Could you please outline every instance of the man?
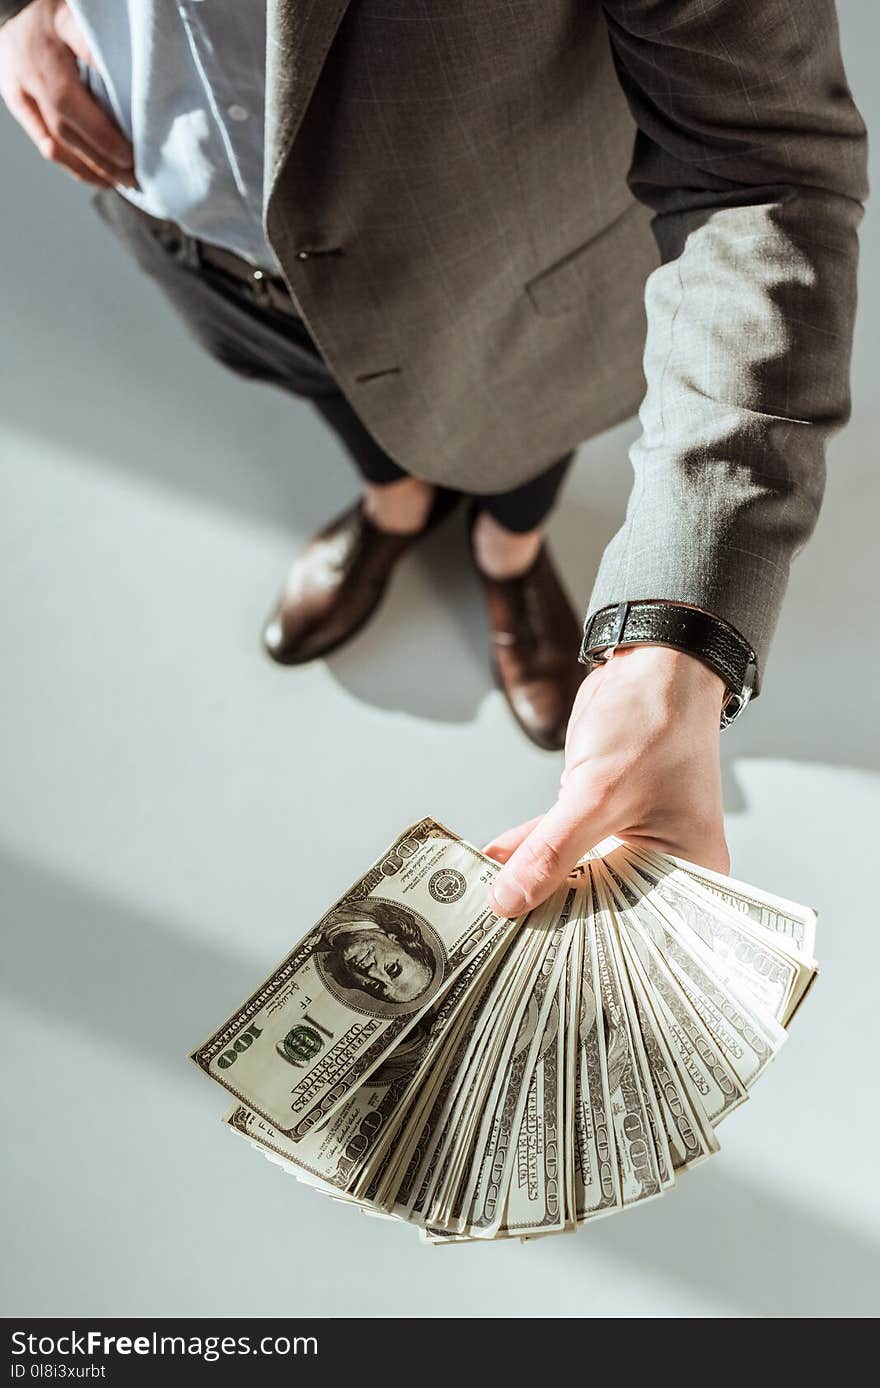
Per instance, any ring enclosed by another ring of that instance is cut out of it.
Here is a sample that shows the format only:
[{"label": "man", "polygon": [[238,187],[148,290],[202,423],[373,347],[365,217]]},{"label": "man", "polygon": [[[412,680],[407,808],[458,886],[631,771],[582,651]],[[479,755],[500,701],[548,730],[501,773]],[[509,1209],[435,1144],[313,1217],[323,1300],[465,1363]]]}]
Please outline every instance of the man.
[{"label": "man", "polygon": [[[581,657],[591,670],[573,699],[559,799],[548,813],[499,837],[486,850],[506,864],[494,884],[494,906],[512,916],[544,899],[586,849],[611,833],[727,871],[719,770],[719,730],[759,689],[793,554],[810,537],[822,497],[826,438],[846,420],[859,221],[866,192],[865,135],[840,63],[833,0],[712,0],[471,0],[272,0],[243,8],[232,0],[0,0],[0,94],[45,155],[104,190],[102,208],[213,352],[236,369],[309,395],[349,447],[365,481],[359,505],[325,529],[297,562],[264,637],[273,657],[293,664],[338,646],[370,616],[399,557],[464,492],[475,497],[471,542],[487,600],[497,677],[519,722],[541,746],[558,746],[578,679],[576,623],[543,543],[543,523],[577,443],[641,408],[642,433],[631,454],[636,480],[624,525],[604,555],[587,614]],[[75,59],[92,69],[85,89]]]}]

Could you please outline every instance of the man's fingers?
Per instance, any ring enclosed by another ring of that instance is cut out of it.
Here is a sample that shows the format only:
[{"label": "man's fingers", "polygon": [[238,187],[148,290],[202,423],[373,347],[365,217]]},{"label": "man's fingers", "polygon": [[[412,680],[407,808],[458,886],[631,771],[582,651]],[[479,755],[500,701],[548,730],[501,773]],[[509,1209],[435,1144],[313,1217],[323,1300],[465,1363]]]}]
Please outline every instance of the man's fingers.
[{"label": "man's fingers", "polygon": [[[79,179],[99,187],[109,187],[119,184],[136,186],[132,165],[131,145],[83,88],[61,83],[56,89],[56,95],[50,95],[46,88],[33,93],[20,88],[4,94],[10,111],[44,157],[66,168]],[[93,144],[93,140],[106,138],[114,150],[111,158]],[[83,133],[83,126],[88,126],[88,135]]]},{"label": "man's fingers", "polygon": [[80,181],[98,187],[106,188],[112,185],[92,168],[79,159],[74,152],[65,147],[48,129],[35,101],[24,93],[19,93],[8,101],[9,110],[31,139],[43,157],[65,168]]},{"label": "man's fingers", "polygon": [[115,124],[82,86],[75,80],[66,83],[56,92],[43,94],[41,105],[43,118],[52,136],[82,161],[90,165],[98,175],[111,183],[134,183],[132,146]]},{"label": "man's fingers", "polygon": [[532,819],[513,828],[508,830],[493,840],[481,850],[485,855],[500,863],[505,863],[519,845],[537,825],[542,817],[537,816]]},{"label": "man's fingers", "polygon": [[562,882],[583,854],[608,834],[609,828],[598,816],[585,814],[577,802],[560,799],[527,836],[508,860],[495,882],[491,894],[494,908],[500,914],[512,917],[534,908],[548,897]]},{"label": "man's fingers", "polygon": [[105,188],[113,185],[81,160],[50,132],[35,101],[25,93],[19,93],[8,100],[9,110],[31,139],[43,157],[63,167],[80,181],[95,186]]},{"label": "man's fingers", "polygon": [[10,112],[41,153],[44,153],[44,146],[51,144],[51,137],[35,101],[20,90],[9,95],[5,100]]},{"label": "man's fingers", "polygon": [[[134,157],[131,143],[81,80],[74,55],[77,50],[70,42],[73,32],[51,48],[44,64],[25,85],[25,94],[35,101],[51,138],[70,152],[74,159],[89,166],[101,179],[110,183],[132,184]],[[70,160],[58,160],[68,166]]]},{"label": "man's fingers", "polygon": [[78,57],[90,66],[95,67],[95,61],[85,36],[76,21],[68,5],[65,3],[59,6],[54,19],[55,32],[60,40]]},{"label": "man's fingers", "polygon": [[131,144],[116,124],[81,84],[76,82],[65,86],[58,103],[58,118],[65,128],[69,144],[78,143],[91,159],[101,161],[106,168],[131,172],[133,168],[133,150]]},{"label": "man's fingers", "polygon": [[88,168],[93,180],[107,187],[118,185],[129,187],[138,187],[132,167],[122,168],[112,163],[86,141],[80,132],[63,120],[58,123],[53,138],[56,144],[64,150],[66,157],[56,161],[68,166],[74,161]]},{"label": "man's fingers", "polygon": [[109,179],[101,175],[95,168],[81,160],[73,150],[51,137],[50,137],[42,151],[45,157],[66,170],[78,181],[95,187],[106,189],[113,187],[114,183]]}]

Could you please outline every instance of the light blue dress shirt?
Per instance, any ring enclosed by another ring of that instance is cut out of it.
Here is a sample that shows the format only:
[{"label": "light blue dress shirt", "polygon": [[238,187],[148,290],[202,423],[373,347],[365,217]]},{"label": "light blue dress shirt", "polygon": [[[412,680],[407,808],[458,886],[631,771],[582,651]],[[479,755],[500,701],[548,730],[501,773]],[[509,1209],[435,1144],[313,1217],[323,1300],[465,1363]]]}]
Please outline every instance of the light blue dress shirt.
[{"label": "light blue dress shirt", "polygon": [[81,67],[83,78],[133,143],[139,190],[119,189],[129,200],[155,216],[170,219],[200,239],[229,248],[262,269],[278,274],[278,265],[266,239],[262,221],[264,142],[266,0],[67,0],[87,38],[96,63],[93,68]]}]

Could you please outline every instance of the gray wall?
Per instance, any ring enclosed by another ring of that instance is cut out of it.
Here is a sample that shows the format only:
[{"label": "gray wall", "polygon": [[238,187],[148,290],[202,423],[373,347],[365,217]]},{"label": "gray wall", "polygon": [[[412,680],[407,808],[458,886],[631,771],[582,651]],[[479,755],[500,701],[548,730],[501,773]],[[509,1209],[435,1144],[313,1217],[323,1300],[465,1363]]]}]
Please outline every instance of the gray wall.
[{"label": "gray wall", "polygon": [[[485,632],[460,530],[453,524],[412,561],[371,629],[327,664],[281,672],[260,657],[257,629],[295,546],[354,492],[349,466],[304,405],[232,379],[202,356],[94,217],[80,188],[38,158],[9,118],[0,119],[4,195],[0,239],[0,466],[2,547],[0,887],[5,932],[3,1070],[13,1158],[0,1192],[9,1233],[3,1270],[6,1314],[270,1314],[638,1316],[849,1316],[877,1312],[876,1043],[878,792],[876,573],[880,241],[876,203],[865,224],[852,425],[832,446],[828,499],[817,538],[798,562],[762,698],[724,741],[729,835],[737,874],[818,906],[823,976],[785,1051],[750,1101],[722,1130],[723,1152],[663,1201],[570,1238],[488,1248],[423,1249],[409,1230],[360,1218],[296,1185],[219,1127],[223,1099],[184,1056],[289,947],[341,887],[412,817],[432,812],[478,842],[549,805],[561,766],[520,741],[487,677]],[[552,533],[574,595],[586,601],[596,561],[625,504],[631,424],[585,448]],[[862,0],[843,0],[841,17],[852,85],[870,125],[877,114],[880,13]]]}]

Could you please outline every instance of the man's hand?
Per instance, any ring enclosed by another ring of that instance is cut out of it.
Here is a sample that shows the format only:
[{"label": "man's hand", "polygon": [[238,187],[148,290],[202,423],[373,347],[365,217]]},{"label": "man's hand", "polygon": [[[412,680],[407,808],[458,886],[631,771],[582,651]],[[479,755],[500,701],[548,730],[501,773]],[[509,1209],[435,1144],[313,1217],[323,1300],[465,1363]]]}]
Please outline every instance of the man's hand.
[{"label": "man's hand", "polygon": [[569,722],[566,745],[566,763],[556,804],[543,816],[505,832],[484,849],[487,855],[506,865],[494,883],[492,905],[501,915],[513,917],[537,905],[557,887],[585,852],[610,835],[684,858],[726,874],[730,859],[724,835],[719,750],[721,708],[725,692],[722,680],[696,658],[659,645],[621,649],[582,683]]},{"label": "man's hand", "polygon": [[0,29],[0,97],[44,157],[61,165],[82,182],[105,188],[117,185],[135,186],[132,145],[87,90],[80,79],[76,57],[93,66],[93,58],[65,0],[34,0]]}]

